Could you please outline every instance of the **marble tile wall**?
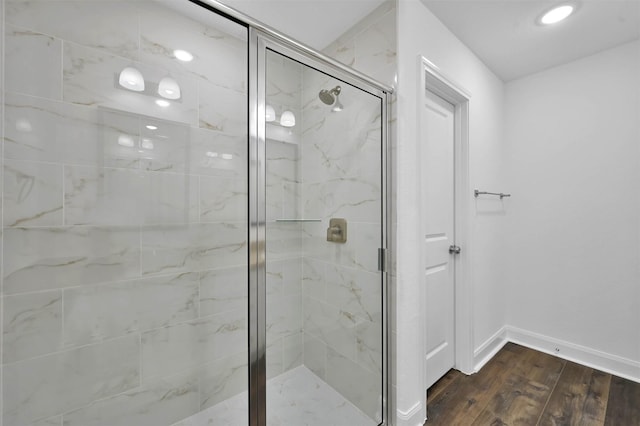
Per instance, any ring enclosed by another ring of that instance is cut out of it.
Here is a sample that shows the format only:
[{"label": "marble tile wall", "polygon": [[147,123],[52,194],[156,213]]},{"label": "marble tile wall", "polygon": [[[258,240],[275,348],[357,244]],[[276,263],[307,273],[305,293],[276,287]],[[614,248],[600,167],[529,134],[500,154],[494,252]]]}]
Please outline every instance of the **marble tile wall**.
[{"label": "marble tile wall", "polygon": [[[6,0],[0,8],[3,38],[2,143],[2,271],[1,337],[2,371],[2,425],[154,425],[171,424],[247,390],[247,150],[246,43],[243,31],[194,6],[184,12],[199,19],[188,18],[155,2]],[[302,313],[282,311],[273,321],[273,333],[280,337],[282,364],[301,364],[302,335],[293,318]],[[302,274],[284,259],[275,267],[281,299],[300,297],[300,289],[290,284]],[[182,97],[165,108],[155,105],[154,85],[169,75],[180,84]],[[142,72],[149,87],[142,94],[118,88],[119,71],[132,65]],[[179,47],[194,54],[193,62],[178,62],[171,52]]]},{"label": "marble tile wall", "polygon": [[[381,246],[380,104],[358,90],[310,70],[304,74],[302,154],[303,206],[304,214],[322,217],[322,223],[305,224],[303,234],[304,364],[372,419],[379,420],[381,415],[382,363],[382,342],[381,277],[377,269],[377,247]],[[396,68],[395,6],[390,2],[385,3],[326,48],[324,53],[389,85],[394,85]],[[348,242],[343,244],[326,243],[325,230],[331,217],[344,217],[348,223]],[[342,86],[341,100],[345,109],[337,114],[316,99],[320,88],[331,88],[338,84]]]}]

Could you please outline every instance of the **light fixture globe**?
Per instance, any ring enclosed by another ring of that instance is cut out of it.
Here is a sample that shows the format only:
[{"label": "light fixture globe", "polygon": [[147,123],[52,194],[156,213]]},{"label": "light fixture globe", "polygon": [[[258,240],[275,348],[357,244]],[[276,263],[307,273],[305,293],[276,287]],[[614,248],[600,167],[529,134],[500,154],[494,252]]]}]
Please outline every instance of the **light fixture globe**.
[{"label": "light fixture globe", "polygon": [[295,116],[292,112],[287,110],[282,113],[280,120],[280,124],[285,127],[294,127],[295,125]]},{"label": "light fixture globe", "polygon": [[181,90],[178,84],[174,79],[169,77],[165,77],[159,82],[158,89],[158,94],[164,98],[173,100],[181,98]]},{"label": "light fixture globe", "polygon": [[265,108],[265,118],[266,122],[272,122],[276,120],[276,115],[273,106],[267,104]]},{"label": "light fixture globe", "polygon": [[144,79],[140,71],[133,67],[126,67],[120,72],[119,79],[119,84],[123,87],[129,90],[140,92],[145,91],[145,84]]}]

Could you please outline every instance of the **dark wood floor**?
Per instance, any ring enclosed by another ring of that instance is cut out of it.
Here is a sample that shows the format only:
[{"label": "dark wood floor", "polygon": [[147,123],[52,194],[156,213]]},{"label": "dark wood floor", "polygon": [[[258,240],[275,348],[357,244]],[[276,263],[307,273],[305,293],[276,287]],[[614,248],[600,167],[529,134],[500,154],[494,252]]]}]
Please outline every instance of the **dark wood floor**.
[{"label": "dark wood floor", "polygon": [[475,375],[467,376],[453,369],[428,390],[428,419],[425,426],[537,426],[640,426],[640,384],[514,344],[509,343]]}]

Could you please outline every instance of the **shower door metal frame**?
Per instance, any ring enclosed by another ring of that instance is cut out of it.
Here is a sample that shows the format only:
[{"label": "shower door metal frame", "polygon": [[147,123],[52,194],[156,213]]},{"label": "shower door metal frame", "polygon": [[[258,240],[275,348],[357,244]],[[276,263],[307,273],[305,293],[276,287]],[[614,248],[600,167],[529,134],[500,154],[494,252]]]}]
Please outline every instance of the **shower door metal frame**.
[{"label": "shower door metal frame", "polygon": [[379,270],[381,275],[382,325],[381,335],[382,343],[382,426],[388,425],[389,411],[389,373],[390,369],[388,343],[388,304],[390,293],[387,267],[389,254],[390,207],[389,196],[390,181],[389,164],[390,152],[388,114],[392,89],[384,87],[369,78],[315,52],[270,30],[265,31],[250,25],[249,30],[249,198],[250,237],[249,304],[249,426],[266,426],[266,234],[266,122],[265,118],[266,52],[270,50],[353,86],[380,99],[381,115],[381,168],[380,172],[381,194],[381,224]]}]

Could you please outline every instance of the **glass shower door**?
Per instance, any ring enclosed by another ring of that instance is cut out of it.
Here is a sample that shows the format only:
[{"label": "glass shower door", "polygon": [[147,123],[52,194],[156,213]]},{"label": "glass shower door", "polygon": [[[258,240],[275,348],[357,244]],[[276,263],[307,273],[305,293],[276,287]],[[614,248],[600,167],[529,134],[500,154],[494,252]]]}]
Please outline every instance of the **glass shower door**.
[{"label": "glass shower door", "polygon": [[274,51],[266,49],[265,111],[266,205],[266,385],[267,424],[354,425],[377,425],[382,421],[383,377],[383,281],[378,262],[378,248],[383,246],[382,149],[382,98]]},{"label": "glass shower door", "polygon": [[247,259],[248,255],[247,132],[247,28],[188,1],[33,1],[7,0],[3,1],[4,61],[4,97],[2,233],[2,425],[153,426],[215,424],[247,425]]}]

